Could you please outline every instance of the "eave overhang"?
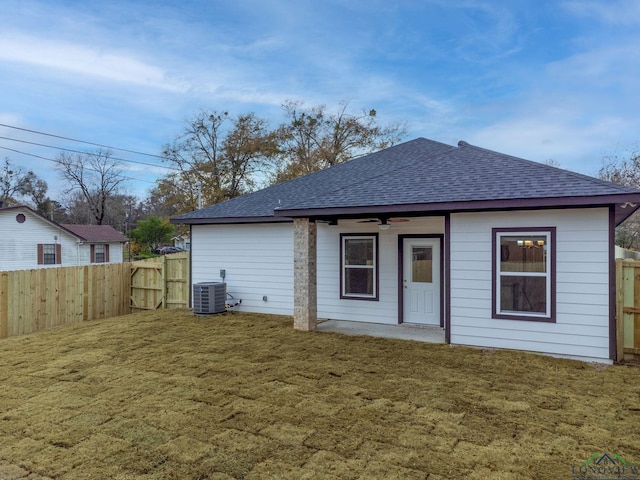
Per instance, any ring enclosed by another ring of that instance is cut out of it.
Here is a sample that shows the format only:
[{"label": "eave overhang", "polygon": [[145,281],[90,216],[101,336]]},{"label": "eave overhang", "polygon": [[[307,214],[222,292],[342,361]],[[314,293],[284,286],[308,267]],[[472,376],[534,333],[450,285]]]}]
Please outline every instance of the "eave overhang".
[{"label": "eave overhang", "polygon": [[204,225],[205,224],[244,224],[267,223],[289,223],[294,222],[292,218],[277,216],[253,216],[251,217],[230,217],[208,218],[182,218],[178,217],[170,219],[170,224]]},{"label": "eave overhang", "polygon": [[351,218],[381,215],[386,216],[402,214],[415,216],[462,212],[512,210],[516,210],[565,208],[608,207],[615,204],[615,216],[616,226],[623,222],[640,207],[640,194],[617,194],[585,197],[562,197],[486,200],[402,204],[392,205],[376,205],[320,208],[277,208],[274,212],[275,218],[287,218],[289,222],[293,218],[305,217],[310,218]]}]

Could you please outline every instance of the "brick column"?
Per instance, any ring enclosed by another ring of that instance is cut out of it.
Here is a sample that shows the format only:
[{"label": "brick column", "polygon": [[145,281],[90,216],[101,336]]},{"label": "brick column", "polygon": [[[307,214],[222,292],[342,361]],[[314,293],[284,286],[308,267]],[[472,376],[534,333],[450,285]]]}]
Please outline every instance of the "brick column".
[{"label": "brick column", "polygon": [[316,330],[317,320],[317,286],[316,263],[317,226],[315,222],[310,222],[308,218],[294,219],[294,328],[299,330],[310,331]]}]

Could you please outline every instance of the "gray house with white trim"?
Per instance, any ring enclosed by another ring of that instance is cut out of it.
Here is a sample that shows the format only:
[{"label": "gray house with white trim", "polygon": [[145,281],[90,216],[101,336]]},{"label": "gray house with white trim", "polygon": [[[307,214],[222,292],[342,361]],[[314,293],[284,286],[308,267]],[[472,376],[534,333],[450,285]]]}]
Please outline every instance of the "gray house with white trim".
[{"label": "gray house with white trim", "polygon": [[456,147],[420,138],[336,166],[174,218],[171,222],[191,225],[192,283],[219,281],[219,272],[224,269],[228,292],[242,299],[241,311],[293,315],[295,329],[315,330],[318,318],[389,324],[429,325],[443,329],[448,343],[495,348],[509,348],[591,361],[610,362],[616,360],[614,229],[640,206],[640,191],[460,142]]}]

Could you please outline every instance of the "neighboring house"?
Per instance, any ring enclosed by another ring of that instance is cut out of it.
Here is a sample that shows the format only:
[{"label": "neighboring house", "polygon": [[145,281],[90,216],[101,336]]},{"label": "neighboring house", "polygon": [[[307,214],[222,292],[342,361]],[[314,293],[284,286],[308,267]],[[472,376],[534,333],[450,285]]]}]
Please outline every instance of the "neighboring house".
[{"label": "neighboring house", "polygon": [[172,238],[172,239],[174,243],[174,247],[182,249],[182,250],[186,251],[190,250],[190,237],[187,235],[179,235]]},{"label": "neighboring house", "polygon": [[79,237],[83,239],[83,245],[81,263],[119,263],[123,261],[123,245],[128,242],[128,238],[115,230],[111,225],[90,225],[62,224],[62,226]]},{"label": "neighboring house", "polygon": [[46,267],[84,265],[93,263],[122,262],[122,254],[123,244],[129,240],[110,226],[104,225],[60,225],[42,216],[27,206],[16,206],[14,207],[0,208],[0,231],[3,235],[0,239],[0,271],[28,269]]},{"label": "neighboring house", "polygon": [[218,272],[224,269],[229,292],[242,300],[241,311],[293,315],[295,328],[314,330],[317,318],[383,323],[428,325],[443,328],[448,343],[493,348],[508,348],[604,362],[616,359],[614,229],[640,206],[640,191],[553,167],[499,153],[460,142],[456,147],[420,138],[336,166],[171,219],[175,223],[191,225],[192,284],[219,280]]}]

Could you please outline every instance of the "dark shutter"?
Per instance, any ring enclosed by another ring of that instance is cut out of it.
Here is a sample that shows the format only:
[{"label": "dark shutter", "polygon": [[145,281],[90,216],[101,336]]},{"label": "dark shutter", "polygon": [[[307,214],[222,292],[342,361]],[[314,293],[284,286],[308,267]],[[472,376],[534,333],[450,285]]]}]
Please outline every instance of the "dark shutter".
[{"label": "dark shutter", "polygon": [[56,264],[62,264],[61,251],[61,244],[56,244],[55,246],[55,250]]},{"label": "dark shutter", "polygon": [[44,264],[44,251],[43,244],[37,244],[37,264],[40,265]]},{"label": "dark shutter", "polygon": [[105,244],[105,262],[109,263],[109,244]]},{"label": "dark shutter", "polygon": [[96,245],[92,244],[90,246],[90,261],[91,263],[95,263],[95,246]]}]

